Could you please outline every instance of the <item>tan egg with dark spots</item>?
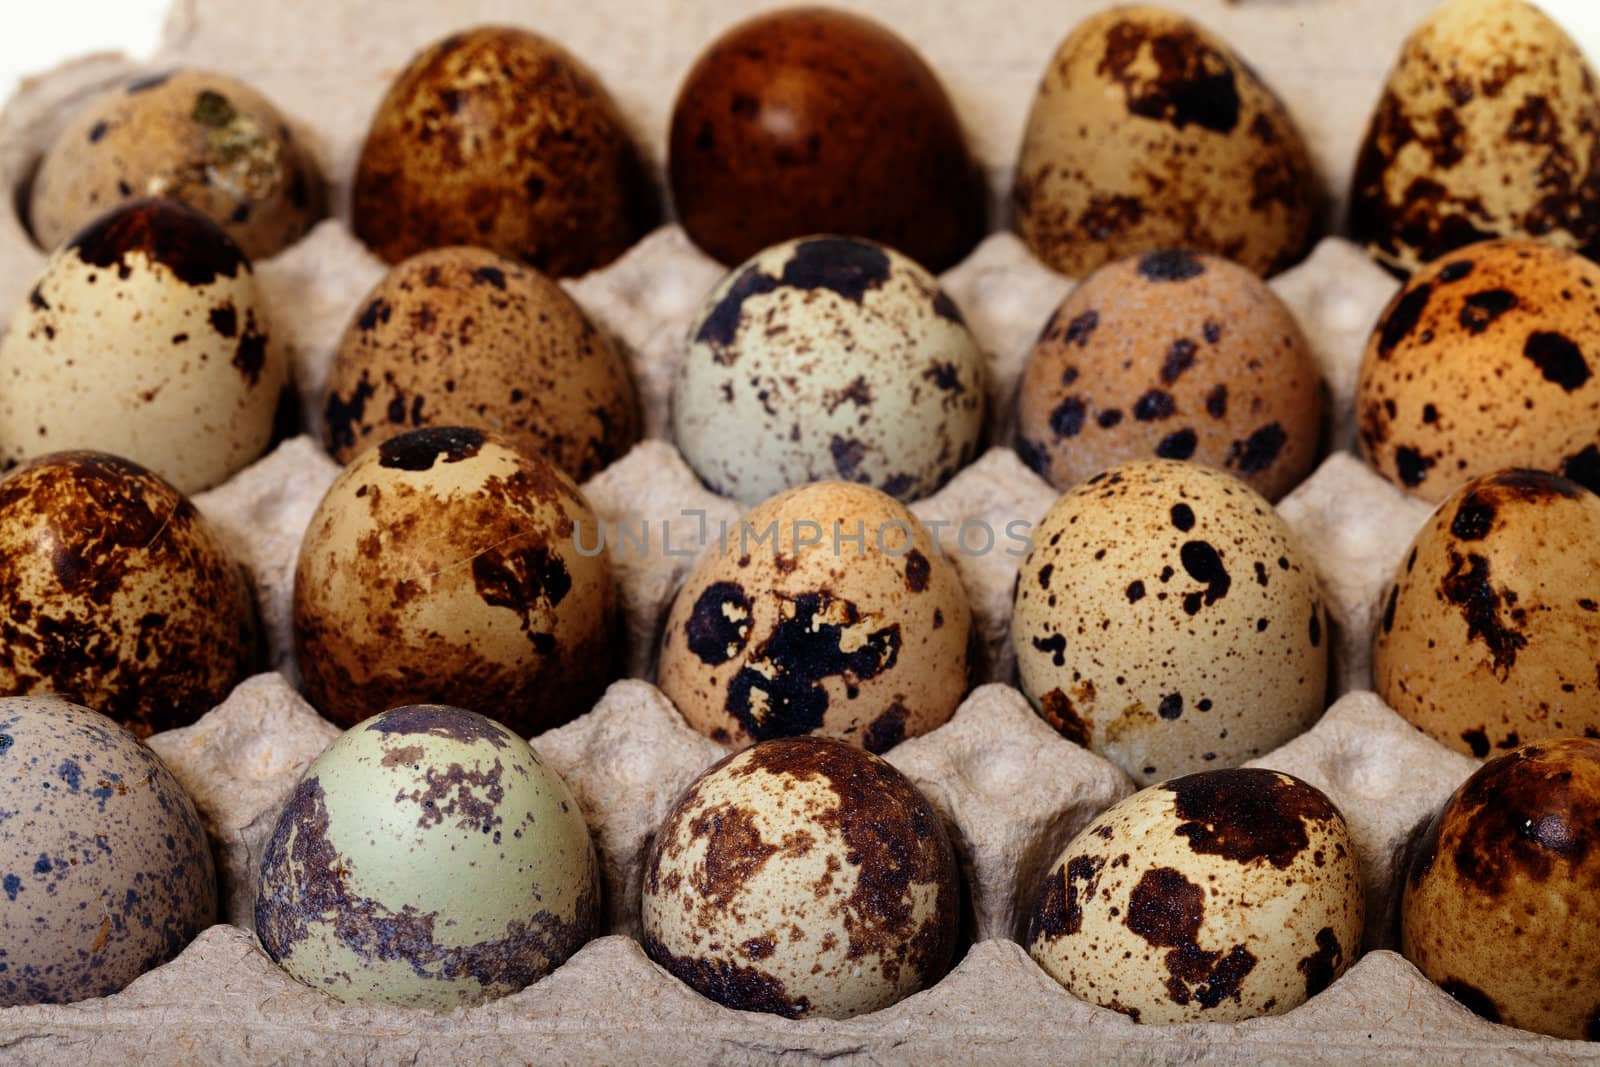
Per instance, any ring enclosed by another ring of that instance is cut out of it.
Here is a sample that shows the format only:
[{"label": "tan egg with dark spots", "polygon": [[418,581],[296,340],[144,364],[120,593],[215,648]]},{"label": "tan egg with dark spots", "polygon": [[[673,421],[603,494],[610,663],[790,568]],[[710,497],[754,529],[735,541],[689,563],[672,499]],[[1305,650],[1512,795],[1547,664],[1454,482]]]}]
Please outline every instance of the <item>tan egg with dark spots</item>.
[{"label": "tan egg with dark spots", "polygon": [[1287,525],[1258,493],[1231,476],[1194,463],[1154,460],[1127,463],[1096,474],[1062,496],[1036,527],[1015,588],[1012,634],[1022,689],[1041,716],[1067,738],[1111,760],[1142,785],[1196,770],[1233,766],[1272,750],[1310,728],[1324,711],[1329,649],[1325,607],[1313,568]]},{"label": "tan egg with dark spots", "polygon": [[323,715],[346,727],[403,703],[444,703],[485,714],[526,736],[560,725],[589,710],[614,676],[621,652],[615,581],[600,542],[598,519],[572,481],[549,462],[522,453],[503,438],[454,426],[409,431],[364,452],[335,480],[312,517],[300,550],[293,595],[294,651],[308,697]]},{"label": "tan egg with dark spots", "polygon": [[428,248],[463,244],[485,247],[558,276],[579,275],[609,263],[654,225],[658,214],[656,194],[618,110],[594,74],[556,42],[518,28],[487,26],[452,34],[417,54],[392,84],[375,113],[359,158],[352,191],[352,226],[358,238],[391,264]]},{"label": "tan egg with dark spots", "polygon": [[1485,242],[1465,248],[1418,271],[1387,306],[1368,341],[1358,379],[1356,409],[1362,454],[1381,474],[1413,494],[1436,504],[1473,477],[1510,467],[1531,467],[1555,472],[1600,491],[1600,386],[1590,361],[1600,357],[1600,266],[1573,252],[1529,240]]},{"label": "tan egg with dark spots", "polygon": [[1442,504],[1418,534],[1386,593],[1373,647],[1375,686],[1381,698],[1411,723],[1445,745],[1480,758],[1538,739],[1585,734],[1600,738],[1600,497],[1565,479],[1532,470],[1508,470],[1473,480]]},{"label": "tan egg with dark spots", "polygon": [[1491,1021],[1562,1038],[1600,1039],[1600,894],[1594,890],[1600,883],[1600,739],[1570,738],[1526,745],[1490,761],[1471,776],[1433,819],[1412,859],[1401,905],[1402,952],[1424,974],[1468,1008]]},{"label": "tan egg with dark spots", "polygon": [[892,766],[858,748],[821,737],[766,741],[712,766],[679,797],[660,828],[646,857],[642,898],[643,947],[653,960],[699,993],[730,1008],[801,1017],[847,1018],[883,1008],[932,985],[950,968],[959,924],[960,888],[955,858],[939,816],[919,791]]},{"label": "tan egg with dark spots", "polygon": [[1527,0],[1451,0],[1436,7],[1404,42],[1369,123],[1351,182],[1349,231],[1382,265],[1402,276],[1460,247],[1494,237],[1526,237],[1592,255],[1600,251],[1600,89],[1579,45],[1542,11]]},{"label": "tan egg with dark spots", "polygon": [[1183,247],[1225,256],[1265,276],[1297,263],[1312,241],[1317,210],[1317,181],[1305,144],[1287,109],[1236,53],[1206,29],[1176,13],[1152,6],[1122,6],[1096,14],[1078,24],[1056,50],[1036,92],[1025,130],[1013,193],[1018,233],[1039,258],[1058,271],[1080,278],[1108,261],[1153,249]]},{"label": "tan egg with dark spots", "polygon": [[261,456],[295,403],[286,356],[270,341],[268,316],[249,261],[213,221],[174,200],[143,200],[117,208],[88,226],[52,256],[0,342],[0,460],[9,466],[37,455],[68,449],[94,449],[120,455],[146,466],[187,494],[213,487]]},{"label": "tan egg with dark spots", "polygon": [[324,411],[324,439],[333,458],[346,463],[365,448],[413,428],[467,424],[498,433],[526,452],[545,457],[582,482],[628,451],[639,437],[639,409],[633,382],[624,359],[563,290],[539,272],[484,249],[453,247],[423,252],[396,266],[364,299],[339,344],[329,375]]},{"label": "tan egg with dark spots", "polygon": [[0,694],[55,694],[114,718],[139,737],[193,723],[219,703],[258,665],[260,654],[256,607],[246,574],[190,502],[170,484],[136,464],[101,452],[63,452],[36,459],[0,478]]},{"label": "tan egg with dark spots", "polygon": [[1052,314],[1030,354],[1019,392],[1019,452],[1032,468],[1061,490],[1115,463],[1152,456],[1201,463],[1235,474],[1270,500],[1279,499],[1309,474],[1317,458],[1324,403],[1323,383],[1308,344],[1292,314],[1255,274],[1219,257],[1179,251],[1157,251],[1107,264],[1074,289]]},{"label": "tan egg with dark spots", "polygon": [[1288,1012],[1324,990],[1343,974],[1359,955],[1364,925],[1364,896],[1353,840],[1342,815],[1322,791],[1290,775],[1261,768],[1194,773],[1145,789],[1103,813],[1068,845],[1045,878],[1030,917],[1025,946],[1035,961],[1073,995],[1148,1024],[1234,1021]]},{"label": "tan egg with dark spots", "polygon": [[971,683],[975,636],[967,594],[952,561],[939,553],[928,531],[908,509],[874,488],[828,481],[791,490],[763,503],[725,531],[711,531],[713,544],[676,595],[662,636],[658,684],[693,728],[724,744],[742,746],[768,739],[812,733],[839,738],[878,754],[951,718]]},{"label": "tan egg with dark spots", "polygon": [[252,260],[270,257],[297,241],[325,212],[324,183],[314,157],[275,106],[254,89],[232,77],[208,71],[176,70],[142,76],[95,99],[70,121],[43,158],[29,198],[29,220],[36,240],[51,249],[107,210],[138,198],[161,197],[183,201],[219,224]]}]

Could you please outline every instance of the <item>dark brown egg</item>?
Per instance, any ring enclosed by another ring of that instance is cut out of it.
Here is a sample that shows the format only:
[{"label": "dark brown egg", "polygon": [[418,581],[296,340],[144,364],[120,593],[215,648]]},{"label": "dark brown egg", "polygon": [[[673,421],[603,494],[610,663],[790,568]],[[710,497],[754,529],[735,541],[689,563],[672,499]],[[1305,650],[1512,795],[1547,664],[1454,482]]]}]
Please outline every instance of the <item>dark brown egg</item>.
[{"label": "dark brown egg", "polygon": [[1487,763],[1461,786],[1428,828],[1411,866],[1401,906],[1403,952],[1425,975],[1466,1006],[1489,1020],[1560,1037],[1600,1040],[1600,872],[1600,739],[1574,738],[1527,745]]},{"label": "dark brown egg", "polygon": [[859,16],[825,9],[795,8],[764,14],[734,27],[703,52],[680,88],[671,123],[669,168],[677,214],[695,244],[727,265],[741,262],[771,244],[816,233],[837,233],[869,238],[890,245],[937,272],[954,264],[972,248],[984,231],[984,189],[949,100],[933,72],[916,52],[886,28]]},{"label": "dark brown egg", "polygon": [[538,35],[506,27],[482,27],[450,36],[418,54],[392,85],[376,112],[360,158],[352,194],[352,222],[357,235],[379,256],[392,263],[429,248],[459,244],[482,246],[560,276],[581,274],[611,261],[655,223],[655,196],[614,103],[594,75],[563,47]]}]

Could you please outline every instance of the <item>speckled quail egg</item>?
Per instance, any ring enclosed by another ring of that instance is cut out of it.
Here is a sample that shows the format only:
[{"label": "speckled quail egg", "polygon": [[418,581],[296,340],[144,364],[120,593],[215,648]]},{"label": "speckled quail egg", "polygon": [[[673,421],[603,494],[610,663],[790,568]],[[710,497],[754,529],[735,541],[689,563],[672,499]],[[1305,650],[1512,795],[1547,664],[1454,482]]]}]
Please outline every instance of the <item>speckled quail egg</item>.
[{"label": "speckled quail egg", "polygon": [[1451,0],[1438,6],[1405,41],[1371,118],[1353,173],[1349,219],[1350,234],[1385,266],[1402,275],[1461,246],[1497,236],[1524,236],[1591,254],[1600,252],[1600,199],[1593,179],[1600,162],[1600,100],[1594,75],[1579,46],[1534,4],[1521,0]]},{"label": "speckled quail egg", "polygon": [[235,244],[210,219],[175,201],[145,200],[119,207],[87,227],[53,255],[0,343],[0,460],[9,466],[33,456],[71,448],[103,450],[143,464],[187,494],[214,486],[259,457],[270,443],[281,405],[292,403],[287,360],[269,340],[269,323],[249,264]]},{"label": "speckled quail egg", "polygon": [[465,244],[488,248],[559,276],[581,274],[610,262],[652,226],[658,211],[655,193],[616,106],[592,72],[556,42],[516,28],[487,26],[456,33],[426,48],[399,74],[377,109],[363,145],[352,189],[352,225],[357,236],[391,264],[430,247]]},{"label": "speckled quail egg", "polygon": [[324,213],[323,181],[315,161],[271,102],[237,79],[212,72],[179,69],[140,77],[95,99],[72,119],[44,156],[30,193],[29,220],[39,244],[51,249],[106,210],[140,197],[167,197],[180,200],[213,219],[253,259],[267,258],[298,240]]},{"label": "speckled quail egg", "polygon": [[1374,643],[1374,680],[1379,695],[1403,717],[1442,743],[1480,758],[1529,740],[1585,733],[1600,737],[1600,702],[1596,666],[1600,661],[1600,497],[1565,479],[1530,470],[1508,470],[1473,480],[1443,504],[1417,536],[1387,592]]},{"label": "speckled quail egg", "polygon": [[1239,56],[1204,28],[1175,13],[1154,6],[1122,6],[1081,21],[1058,48],[1044,74],[1027,120],[1013,195],[1018,232],[1035,254],[1052,268],[1078,278],[1110,260],[1155,248],[1188,247],[1225,256],[1260,274],[1271,274],[1295,263],[1310,244],[1316,213],[1315,177],[1306,147],[1287,109]]},{"label": "speckled quail egg", "polygon": [[939,816],[919,791],[892,766],[854,746],[823,738],[792,738],[764,742],[720,762],[695,781],[668,812],[646,859],[642,900],[644,947],[653,960],[703,995],[731,1008],[799,1017],[844,1018],[878,1010],[937,982],[950,966],[958,927],[960,891],[954,855]]},{"label": "speckled quail egg", "polygon": [[1574,738],[1529,744],[1488,762],[1463,784],[1431,822],[1413,858],[1402,901],[1402,947],[1406,957],[1465,1006],[1492,1021],[1560,1037],[1600,1041],[1600,909],[1600,739]]},{"label": "speckled quail egg", "polygon": [[871,485],[905,501],[934,492],[977,453],[984,415],[984,357],[957,308],[928,271],[891,249],[864,240],[823,236],[790,241],[766,250],[731,272],[711,293],[691,330],[689,348],[673,382],[672,414],[675,439],[692,468],[711,489],[749,505],[797,484],[834,478]]},{"label": "speckled quail egg", "polygon": [[450,706],[417,705],[394,708],[347,731],[311,765],[287,801],[262,857],[255,907],[255,928],[268,955],[296,979],[339,999],[445,1010],[514,993],[555,969],[593,936],[598,919],[600,884],[596,857],[581,810],[560,776],[522,739],[481,715]]},{"label": "speckled quail egg", "polygon": [[1438,503],[1469,478],[1520,465],[1554,471],[1600,491],[1600,380],[1593,380],[1589,357],[1600,356],[1600,266],[1575,253],[1533,241],[1495,241],[1467,247],[1418,271],[1388,305],[1368,341],[1358,380],[1357,415],[1362,452],[1379,473],[1419,497]]},{"label": "speckled quail egg", "polygon": [[1290,775],[1261,768],[1200,772],[1145,789],[1103,813],[1071,842],[1047,875],[1033,909],[1026,938],[1029,954],[1072,994],[1145,1023],[1226,1022],[1287,1012],[1325,989],[1355,961],[1363,939],[1364,898],[1354,847],[1344,817],[1320,790]]},{"label": "speckled quail egg", "polygon": [[537,271],[484,249],[453,247],[422,252],[393,268],[362,302],[337,349],[329,375],[324,413],[324,438],[333,457],[345,463],[369,445],[421,426],[473,425],[498,432],[527,453],[545,456],[578,481],[589,477],[629,450],[639,437],[638,401],[625,361],[564,291]]},{"label": "speckled quail egg", "polygon": [[952,560],[940,554],[928,531],[908,509],[880,491],[851,483],[827,482],[796,488],[767,501],[718,536],[674,599],[661,641],[658,683],[692,727],[723,743],[743,746],[759,740],[812,733],[844,739],[877,754],[940,725],[951,717],[971,682],[974,631],[967,595]]},{"label": "speckled quail egg", "polygon": [[210,847],[192,801],[164,764],[136,739],[103,716],[54,696],[0,698],[0,919],[0,1006],[70,1002],[113,994],[146,971],[178,955],[197,934],[216,920],[217,884]]},{"label": "speckled quail egg", "polygon": [[611,679],[620,653],[616,590],[606,554],[578,547],[600,543],[599,520],[570,479],[543,459],[522,454],[504,439],[470,428],[438,427],[408,431],[364,452],[335,480],[313,515],[301,546],[294,582],[293,623],[296,658],[308,696],[321,713],[348,726],[389,708],[412,702],[446,702],[488,715],[526,736],[563,723],[589,709]]},{"label": "speckled quail egg", "polygon": [[1019,450],[1027,464],[1061,490],[1110,465],[1149,456],[1194,461],[1232,472],[1272,501],[1284,495],[1310,473],[1317,456],[1324,398],[1321,377],[1307,342],[1291,313],[1256,275],[1222,258],[1180,251],[1157,251],[1107,264],[1074,289],[1053,312],[1029,356],[1019,392]]},{"label": "speckled quail egg", "polygon": [[1032,534],[1032,548],[1019,570],[1011,634],[1023,690],[1040,714],[1065,737],[1110,759],[1142,784],[1211,766],[1228,767],[1267,752],[1309,728],[1324,711],[1328,656],[1325,609],[1314,571],[1305,560],[1291,531],[1263,498],[1235,478],[1196,464],[1157,460],[1128,463],[1094,475],[1059,499]]},{"label": "speckled quail egg", "polygon": [[244,571],[188,500],[158,476],[128,461],[102,453],[69,452],[40,457],[0,479],[0,694],[55,693],[110,716],[139,736],[189,724],[226,698],[233,686],[257,665],[260,654],[255,602]]}]

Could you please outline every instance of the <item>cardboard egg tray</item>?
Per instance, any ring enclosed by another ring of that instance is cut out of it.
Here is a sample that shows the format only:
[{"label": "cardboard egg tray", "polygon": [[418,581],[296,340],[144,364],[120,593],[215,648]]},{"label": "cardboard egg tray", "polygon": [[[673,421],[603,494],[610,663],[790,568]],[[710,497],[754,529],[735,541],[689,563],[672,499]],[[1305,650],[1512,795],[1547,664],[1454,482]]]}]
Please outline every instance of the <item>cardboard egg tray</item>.
[{"label": "cardboard egg tray", "polygon": [[[300,534],[337,469],[312,436],[297,438],[195,501],[254,572],[276,671],[249,679],[195,725],[150,739],[193,796],[212,836],[223,886],[222,916],[181,955],[113,996],[71,1005],[0,1009],[0,1060],[78,1065],[143,1057],[166,1062],[673,1061],[744,1063],[829,1059],[914,1063],[1113,1061],[1600,1062],[1600,1044],[1558,1041],[1481,1021],[1431,984],[1395,951],[1397,874],[1416,831],[1476,764],[1420,735],[1368,691],[1374,602],[1430,508],[1402,495],[1352,455],[1352,398],[1363,341],[1396,284],[1351,245],[1333,237],[1271,284],[1300,318],[1335,399],[1334,452],[1279,506],[1320,573],[1336,632],[1333,703],[1313,730],[1255,762],[1298,775],[1327,791],[1348,817],[1363,868],[1369,915],[1365,955],[1329,989],[1287,1014],[1235,1024],[1145,1026],[1067,995],[1018,945],[1031,897],[1053,856],[1091,818],[1133,790],[1119,769],[1054,734],[1015,688],[1007,631],[1015,558],[955,553],[962,520],[1037,522],[1057,496],[1011,452],[1013,391],[1031,341],[1071,282],[1039,266],[1006,228],[1004,199],[1032,92],[1056,42],[1100,1],[835,0],[887,22],[922,52],[947,86],[995,194],[990,238],[942,279],[991,358],[991,449],[915,512],[952,523],[942,533],[968,587],[986,653],[985,678],[947,725],[888,754],[943,813],[963,867],[966,904],[964,954],[944,981],[890,1008],[852,1020],[793,1020],[728,1010],[699,996],[649,961],[638,944],[639,871],[652,834],[676,794],[722,751],[686,727],[651,681],[658,627],[692,560],[660,551],[664,526],[675,549],[695,542],[701,522],[737,518],[737,506],[704,490],[665,435],[669,379],[695,308],[722,271],[668,224],[605,269],[569,283],[570,292],[628,353],[643,399],[648,439],[583,487],[603,519],[649,528],[653,551],[613,551],[627,618],[627,671],[588,715],[532,740],[582,800],[604,866],[606,930],[547,978],[506,999],[449,1014],[343,1005],[288,978],[262,952],[251,929],[253,872],[282,802],[305,767],[339,733],[297,694],[288,625],[292,575]],[[694,56],[724,27],[765,4],[738,0],[456,0],[282,0],[269,4],[175,0],[159,55],[138,70],[197,64],[253,82],[298,123],[332,181],[332,216],[291,249],[256,266],[273,313],[274,340],[289,346],[311,426],[335,342],[357,302],[384,270],[348,232],[348,185],[367,122],[389,81],[416,49],[454,29],[490,21],[522,25],[560,39],[602,76],[659,172],[672,96]],[[1432,0],[1164,0],[1209,25],[1251,62],[1284,99],[1313,148],[1334,222],[1367,116],[1401,40]],[[90,56],[27,83],[0,116],[0,182],[10,208],[54,133],[83,101],[136,69],[124,57]],[[0,210],[0,326],[44,263],[12,210]]]}]

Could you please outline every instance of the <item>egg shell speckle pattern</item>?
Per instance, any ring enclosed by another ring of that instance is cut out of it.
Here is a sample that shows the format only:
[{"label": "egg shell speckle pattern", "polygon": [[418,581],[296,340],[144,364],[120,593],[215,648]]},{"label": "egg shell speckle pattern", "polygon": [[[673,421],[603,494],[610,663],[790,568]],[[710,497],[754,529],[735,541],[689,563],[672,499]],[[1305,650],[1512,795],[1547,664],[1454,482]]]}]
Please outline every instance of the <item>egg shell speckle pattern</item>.
[{"label": "egg shell speckle pattern", "polygon": [[884,1007],[942,978],[954,951],[960,892],[955,860],[939,817],[917,789],[888,764],[852,746],[826,739],[796,738],[765,742],[726,759],[707,771],[673,804],[646,862],[643,908],[644,948],[657,963],[704,995],[730,1007],[785,1015],[845,1018]]},{"label": "egg shell speckle pattern", "polygon": [[984,359],[958,308],[928,271],[888,247],[845,237],[812,237],[769,248],[731,272],[706,300],[673,383],[673,434],[685,457],[709,488],[749,505],[797,484],[835,478],[871,485],[906,501],[935,491],[976,455],[985,411]]},{"label": "egg shell speckle pattern", "polygon": [[198,933],[217,919],[217,884],[210,847],[193,803],[162,762],[135,738],[101,715],[52,696],[0,698],[0,893],[0,1006],[71,1002],[115,993],[141,974],[179,954]]},{"label": "egg shell speckle pattern", "polygon": [[348,731],[318,758],[294,790],[263,855],[254,922],[267,953],[297,979],[340,998],[446,1010],[515,992],[557,967],[592,935],[599,910],[598,865],[582,813],[562,780],[526,742],[484,717],[455,708],[426,705],[395,708]]},{"label": "egg shell speckle pattern", "polygon": [[1349,967],[1362,942],[1364,898],[1353,845],[1344,818],[1321,791],[1289,775],[1262,769],[1234,769],[1189,775],[1143,790],[1107,811],[1074,839],[1048,874],[1030,919],[1027,941],[1031,956],[1072,993],[1146,1023],[1197,1021],[1223,1022],[1285,1012],[1325,989]]},{"label": "egg shell speckle pattern", "polygon": [[1204,463],[1237,475],[1270,500],[1280,498],[1311,472],[1323,423],[1324,390],[1310,347],[1291,313],[1262,281],[1240,266],[1214,256],[1160,250],[1107,265],[1072,290],[1052,314],[1030,354],[1019,392],[1019,454],[1040,474],[1061,490],[1114,463],[1153,456]]},{"label": "egg shell speckle pattern", "polygon": [[1124,464],[1094,476],[1062,497],[1032,533],[1033,548],[1020,567],[1012,629],[1022,688],[1039,712],[1064,736],[1109,758],[1142,785],[1194,770],[1235,765],[1285,742],[1311,726],[1323,711],[1329,650],[1325,609],[1314,571],[1302,557],[1290,529],[1253,490],[1231,477],[1198,465],[1156,460]]},{"label": "egg shell speckle pattern", "polygon": [[[784,492],[748,513],[699,564],[674,599],[662,640],[658,683],[690,725],[722,743],[737,744],[813,732],[844,739],[879,754],[948,720],[968,689],[974,669],[974,631],[966,591],[952,561],[938,551],[926,527],[903,506],[876,489],[831,481]],[[861,534],[861,545],[843,540]]]},{"label": "egg shell speckle pattern", "polygon": [[1600,882],[1600,739],[1578,738],[1530,744],[1490,761],[1464,783],[1429,826],[1413,859],[1402,902],[1402,944],[1406,957],[1465,1006],[1492,1021],[1556,1036],[1600,1041],[1600,898],[1594,889]]},{"label": "egg shell speckle pattern", "polygon": [[486,714],[527,734],[564,722],[590,708],[613,675],[618,656],[615,585],[607,556],[578,550],[601,540],[597,518],[569,478],[543,460],[525,456],[500,438],[460,427],[412,430],[365,452],[332,485],[309,522],[295,574],[293,613],[295,651],[310,701],[331,720],[348,726],[390,707],[413,702],[447,702]]}]

